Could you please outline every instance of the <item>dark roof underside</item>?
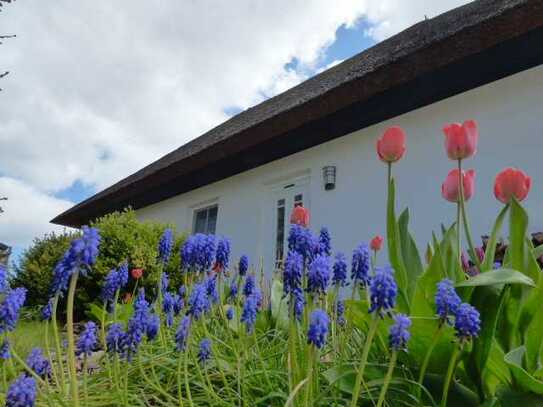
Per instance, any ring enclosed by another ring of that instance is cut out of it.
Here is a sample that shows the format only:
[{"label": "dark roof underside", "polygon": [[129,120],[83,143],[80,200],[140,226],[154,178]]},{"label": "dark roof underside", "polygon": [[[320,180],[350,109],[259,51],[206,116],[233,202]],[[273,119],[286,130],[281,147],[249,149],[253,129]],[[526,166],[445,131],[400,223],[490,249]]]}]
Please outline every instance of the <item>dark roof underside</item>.
[{"label": "dark roof underside", "polygon": [[479,0],[417,24],[328,70],[279,95],[243,112],[119,182],[77,205],[53,219],[53,223],[78,227],[101,215],[130,206],[137,209],[228,177],[415,109],[543,63],[543,0]]}]

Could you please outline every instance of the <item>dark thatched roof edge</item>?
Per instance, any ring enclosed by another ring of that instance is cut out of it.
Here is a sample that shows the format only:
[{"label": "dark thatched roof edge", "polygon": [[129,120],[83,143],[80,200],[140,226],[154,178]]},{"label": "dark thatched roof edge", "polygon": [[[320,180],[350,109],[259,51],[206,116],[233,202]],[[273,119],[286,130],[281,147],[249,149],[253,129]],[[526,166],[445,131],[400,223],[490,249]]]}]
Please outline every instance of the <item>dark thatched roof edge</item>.
[{"label": "dark thatched roof edge", "polygon": [[241,113],[117,183],[82,202],[53,219],[53,223],[78,227],[103,214],[129,206],[140,208],[219,180],[400,114],[542,63],[540,46],[534,47],[543,37],[543,0],[478,0],[417,24],[287,91]]}]

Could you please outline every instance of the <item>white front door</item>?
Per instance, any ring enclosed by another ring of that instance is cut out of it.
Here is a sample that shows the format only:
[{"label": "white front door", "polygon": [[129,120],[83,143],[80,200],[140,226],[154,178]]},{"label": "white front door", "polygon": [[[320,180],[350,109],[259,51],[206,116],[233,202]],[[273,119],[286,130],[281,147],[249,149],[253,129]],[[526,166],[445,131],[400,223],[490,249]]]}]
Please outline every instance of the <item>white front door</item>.
[{"label": "white front door", "polygon": [[282,183],[271,188],[270,201],[265,216],[270,218],[271,222],[266,222],[267,226],[267,233],[271,238],[265,238],[266,243],[266,247],[265,251],[269,260],[266,260],[267,265],[275,269],[281,267],[288,250],[288,237],[290,221],[290,217],[293,207],[301,205],[309,209],[309,177],[302,178]]}]

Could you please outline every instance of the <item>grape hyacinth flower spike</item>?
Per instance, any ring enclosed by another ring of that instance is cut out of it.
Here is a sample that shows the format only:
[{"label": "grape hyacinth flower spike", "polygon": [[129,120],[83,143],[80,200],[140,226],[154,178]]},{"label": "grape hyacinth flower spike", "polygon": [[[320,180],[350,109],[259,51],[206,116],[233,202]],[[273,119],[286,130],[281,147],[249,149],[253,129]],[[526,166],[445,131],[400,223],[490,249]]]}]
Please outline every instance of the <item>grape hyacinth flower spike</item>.
[{"label": "grape hyacinth flower spike", "polygon": [[26,376],[25,374],[21,374],[9,387],[6,396],[6,407],[30,407],[34,406],[37,394],[37,387],[36,380],[32,377]]},{"label": "grape hyacinth flower spike", "polygon": [[39,376],[43,379],[50,377],[51,373],[51,365],[48,359],[44,357],[42,350],[39,348],[34,348],[30,353],[27,358],[26,362],[29,367]]},{"label": "grape hyacinth flower spike", "polygon": [[368,245],[362,242],[353,252],[351,270],[351,279],[353,283],[353,297],[357,286],[361,286],[363,288],[367,287],[370,281],[370,277],[369,273],[370,269],[370,253]]},{"label": "grape hyacinth flower spike", "polygon": [[184,352],[186,349],[191,322],[190,316],[185,316],[181,321],[175,335],[176,347],[177,351]]},{"label": "grape hyacinth flower spike", "polygon": [[8,291],[0,305],[0,333],[4,333],[9,331],[13,331],[19,317],[19,313],[26,299],[27,290],[24,288],[17,288]]},{"label": "grape hyacinth flower spike", "polygon": [[230,254],[231,249],[230,248],[230,242],[228,238],[222,237],[217,244],[216,254],[215,267],[218,272],[222,271],[228,268],[229,264]]},{"label": "grape hyacinth flower spike", "polygon": [[456,313],[461,303],[461,300],[454,288],[454,283],[448,279],[442,279],[437,285],[437,289],[435,297],[436,312],[440,320],[440,324],[449,323],[447,324],[452,324],[452,318]]},{"label": "grape hyacinth flower spike", "polygon": [[325,255],[317,255],[311,263],[309,269],[307,277],[307,291],[311,293],[316,295],[321,294],[326,294],[331,277],[331,273],[330,266],[329,257]]},{"label": "grape hyacinth flower spike", "polygon": [[332,252],[331,243],[331,237],[329,232],[327,228],[326,227],[322,227],[319,233],[319,237],[318,239],[319,243],[318,248],[318,254],[322,254],[325,255],[330,256]]},{"label": "grape hyacinth flower spike", "polygon": [[198,360],[201,364],[204,364],[210,359],[212,351],[211,346],[211,341],[209,338],[205,338],[203,339],[202,339],[199,345]]},{"label": "grape hyacinth flower spike", "polygon": [[258,308],[258,297],[254,291],[253,293],[246,298],[243,308],[241,316],[240,321],[246,324],[246,331],[249,335],[253,332],[256,321],[257,312]]},{"label": "grape hyacinth flower spike", "polygon": [[335,256],[335,261],[333,265],[333,272],[332,281],[335,286],[339,287],[347,285],[347,261],[346,257],[342,252],[338,252]]},{"label": "grape hyacinth flower spike", "polygon": [[383,405],[388,387],[392,378],[392,377],[396,363],[398,351],[407,351],[407,344],[411,336],[409,330],[411,326],[411,321],[409,317],[403,314],[398,314],[394,316],[394,324],[390,327],[389,334],[389,342],[392,353],[390,360],[389,365],[378,400],[377,407],[381,407]]},{"label": "grape hyacinth flower spike", "polygon": [[376,269],[375,275],[372,279],[370,285],[370,301],[371,303],[369,311],[371,313],[375,312],[381,317],[395,306],[398,289],[393,273],[393,269],[389,266]]},{"label": "grape hyacinth flower spike", "polygon": [[327,314],[324,310],[320,309],[315,309],[310,316],[310,320],[309,327],[307,335],[308,339],[308,343],[313,345],[317,348],[321,349],[326,342],[327,337],[329,329],[329,318]]},{"label": "grape hyacinth flower spike", "polygon": [[79,337],[77,344],[77,353],[87,355],[85,356],[90,356],[95,349],[97,345],[97,325],[91,321],[86,323],[83,331]]},{"label": "grape hyacinth flower spike", "polygon": [[248,270],[249,262],[248,256],[246,255],[242,255],[240,258],[238,268],[240,278],[241,277],[245,276]]},{"label": "grape hyacinth flower spike", "polygon": [[158,257],[160,262],[164,265],[168,263],[171,257],[171,253],[174,245],[174,238],[172,229],[168,228],[164,230],[164,232],[159,242],[158,249],[159,254]]}]

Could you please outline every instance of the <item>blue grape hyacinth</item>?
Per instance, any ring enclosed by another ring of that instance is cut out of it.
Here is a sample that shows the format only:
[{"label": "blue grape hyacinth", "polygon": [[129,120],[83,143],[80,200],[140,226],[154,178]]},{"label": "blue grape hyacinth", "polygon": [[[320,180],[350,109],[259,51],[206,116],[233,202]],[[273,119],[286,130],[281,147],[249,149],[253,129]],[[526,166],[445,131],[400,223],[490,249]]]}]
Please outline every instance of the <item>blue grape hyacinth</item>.
[{"label": "blue grape hyacinth", "polygon": [[212,265],[214,259],[216,246],[216,239],[214,235],[206,235],[201,233],[197,233],[187,238],[181,250],[181,255],[183,268],[188,269],[193,269],[201,272],[209,270]]},{"label": "blue grape hyacinth", "polygon": [[206,287],[205,283],[199,283],[194,286],[188,301],[188,305],[189,309],[188,312],[195,320],[199,320],[205,312],[207,312],[210,308]]},{"label": "blue grape hyacinth", "polygon": [[407,350],[407,344],[409,340],[411,335],[409,331],[411,324],[411,319],[406,315],[402,314],[398,314],[394,316],[394,324],[390,327],[389,334],[389,341],[391,349],[395,351],[403,350]]},{"label": "blue grape hyacinth", "polygon": [[0,293],[4,293],[5,291],[9,289],[9,287],[6,267],[2,264],[0,264]]},{"label": "blue grape hyacinth", "polygon": [[326,227],[322,227],[319,233],[319,237],[318,239],[319,243],[318,248],[318,253],[321,254],[325,255],[330,256],[332,252],[331,245],[331,237],[329,232],[327,228]]},{"label": "blue grape hyacinth", "polygon": [[30,407],[34,406],[37,394],[37,387],[36,380],[32,377],[26,376],[25,374],[21,374],[9,387],[6,396],[6,407]]},{"label": "blue grape hyacinth", "polygon": [[49,321],[52,319],[53,307],[53,300],[54,299],[50,298],[47,303],[47,304],[42,307],[41,312],[41,317],[43,321]]},{"label": "blue grape hyacinth", "polygon": [[292,296],[291,301],[293,301],[294,314],[295,318],[299,321],[301,321],[306,303],[304,294],[301,288],[293,292]]},{"label": "blue grape hyacinth", "polygon": [[295,290],[300,290],[302,286],[303,263],[303,259],[302,255],[294,251],[289,251],[287,257],[285,261],[283,273],[283,289],[284,295],[293,294]]},{"label": "blue grape hyacinth", "polygon": [[456,312],[454,328],[455,328],[456,334],[460,341],[466,341],[472,338],[477,337],[479,333],[481,328],[480,323],[480,315],[476,308],[471,305],[467,303],[461,303]]},{"label": "blue grape hyacinth", "polygon": [[258,309],[258,297],[254,293],[249,296],[245,300],[241,316],[240,321],[246,324],[246,330],[248,334],[252,333],[256,322],[257,313]]},{"label": "blue grape hyacinth", "polygon": [[318,244],[319,246],[318,238],[313,235],[310,229],[300,225],[296,224],[291,224],[288,239],[288,249],[291,251],[295,251],[299,253],[303,258],[305,263],[310,261],[318,250]]},{"label": "blue grape hyacinth", "polygon": [[307,291],[314,294],[326,294],[331,278],[330,261],[329,257],[325,255],[317,255],[311,263],[309,269],[307,277]]},{"label": "blue grape hyacinth", "polygon": [[173,325],[174,314],[175,300],[174,296],[169,292],[165,292],[163,298],[162,307],[163,311],[166,316],[166,324],[169,328]]},{"label": "blue grape hyacinth", "polygon": [[214,275],[207,277],[205,281],[206,288],[206,292],[208,297],[208,300],[213,304],[218,302],[219,300],[219,293],[217,289],[217,276],[215,273]]},{"label": "blue grape hyacinth", "polygon": [[309,327],[307,335],[309,344],[312,344],[318,348],[322,348],[326,342],[327,337],[329,328],[329,318],[327,314],[324,310],[319,309],[315,309],[310,316],[310,320]]},{"label": "blue grape hyacinth", "polygon": [[370,251],[369,246],[365,243],[361,243],[353,252],[351,270],[351,278],[354,284],[358,284],[363,287],[367,287],[370,282],[370,277],[369,273],[370,267]]},{"label": "blue grape hyacinth", "polygon": [[393,273],[393,269],[389,266],[376,269],[374,278],[371,279],[370,288],[370,301],[371,303],[369,311],[371,313],[376,311],[378,315],[382,316],[389,310],[395,306],[396,299],[398,292],[397,285]]},{"label": "blue grape hyacinth", "polygon": [[209,338],[206,338],[202,339],[199,345],[198,360],[201,364],[204,364],[210,359],[212,350],[211,351],[211,346],[212,342]]},{"label": "blue grape hyacinth", "polygon": [[24,288],[17,288],[8,291],[0,305],[0,333],[3,333],[14,330],[19,317],[19,313],[26,299],[27,290]]},{"label": "blue grape hyacinth", "polygon": [[233,319],[234,315],[234,311],[233,307],[229,307],[226,312],[226,317],[229,321]]},{"label": "blue grape hyacinth", "polygon": [[10,348],[10,344],[8,340],[6,339],[5,339],[0,346],[0,359],[2,360],[6,360],[10,358],[11,356]]},{"label": "blue grape hyacinth", "polygon": [[255,289],[256,287],[256,281],[254,276],[249,274],[246,278],[245,284],[243,288],[243,295],[247,297],[251,295]]},{"label": "blue grape hyacinth", "polygon": [[437,285],[437,289],[435,297],[436,311],[440,319],[440,323],[442,324],[446,322],[452,324],[451,317],[455,315],[461,303],[461,300],[455,290],[453,281],[446,279],[442,279]]},{"label": "blue grape hyacinth", "polygon": [[121,323],[112,323],[109,328],[106,337],[106,346],[108,352],[120,354],[124,352],[127,339],[126,335],[123,330]]},{"label": "blue grape hyacinth", "polygon": [[346,322],[345,317],[345,305],[344,301],[338,300],[336,304],[336,312],[337,324],[341,326],[344,326]]},{"label": "blue grape hyacinth", "polygon": [[238,285],[236,281],[237,280],[232,280],[229,287],[228,299],[232,300],[234,302],[237,297],[238,293]]},{"label": "blue grape hyacinth", "polygon": [[163,272],[161,276],[161,290],[162,292],[166,292],[168,290],[169,286],[169,277],[168,273],[164,272]]},{"label": "blue grape hyacinth", "polygon": [[347,261],[346,257],[341,251],[335,254],[335,259],[332,270],[332,281],[335,286],[343,286],[347,285]]},{"label": "blue grape hyacinth", "polygon": [[26,360],[26,364],[39,376],[44,379],[50,377],[51,373],[51,365],[48,359],[44,357],[42,350],[39,348],[35,348],[31,350],[31,351]]},{"label": "blue grape hyacinth", "polygon": [[151,341],[157,337],[160,327],[160,320],[159,316],[153,313],[149,315],[147,320],[146,327],[146,333],[147,339]]},{"label": "blue grape hyacinth", "polygon": [[215,262],[219,270],[227,269],[229,265],[230,253],[230,242],[228,238],[223,237],[218,240],[217,245],[216,254],[216,258]]},{"label": "blue grape hyacinth", "polygon": [[175,335],[176,345],[176,350],[183,353],[186,349],[191,322],[190,316],[185,316],[181,321]]},{"label": "blue grape hyacinth", "polygon": [[241,277],[245,276],[248,270],[249,264],[249,260],[247,255],[242,255],[240,258],[238,267],[239,273],[239,274]]},{"label": "blue grape hyacinth", "polygon": [[94,322],[90,321],[85,324],[84,329],[79,338],[77,344],[77,354],[83,354],[89,356],[93,352],[97,345],[97,327]]},{"label": "blue grape hyacinth", "polygon": [[168,263],[171,257],[172,250],[174,245],[174,238],[172,229],[166,228],[159,242],[158,249],[159,254],[158,257],[161,263],[164,265]]}]

